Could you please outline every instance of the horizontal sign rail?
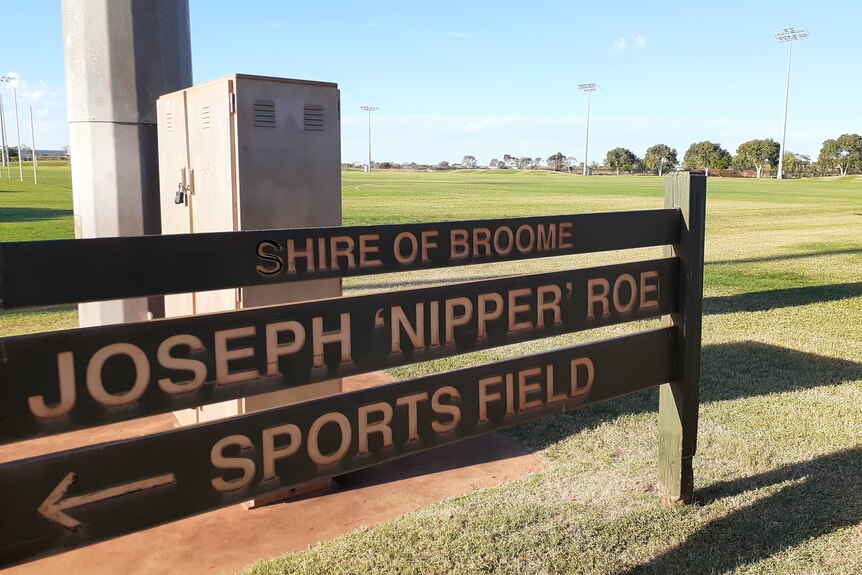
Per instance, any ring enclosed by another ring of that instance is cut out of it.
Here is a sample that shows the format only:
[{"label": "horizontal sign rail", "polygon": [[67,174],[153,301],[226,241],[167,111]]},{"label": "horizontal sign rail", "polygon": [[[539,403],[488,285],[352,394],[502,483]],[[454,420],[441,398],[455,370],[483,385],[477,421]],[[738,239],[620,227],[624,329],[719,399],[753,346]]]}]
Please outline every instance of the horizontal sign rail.
[{"label": "horizontal sign rail", "polygon": [[272,230],[6,243],[0,244],[0,309],[72,303],[260,285],[312,279],[353,276],[673,244],[680,240],[680,211],[672,208],[640,211],[418,224]]},{"label": "horizontal sign rail", "polygon": [[678,309],[678,259],[667,258],[615,265],[276,306],[155,321],[0,338],[0,443],[193,407],[518,342],[668,314]]},{"label": "horizontal sign rail", "polygon": [[341,474],[515,424],[651,387],[673,380],[677,329],[668,327],[619,338],[426,377],[127,441],[98,445],[0,465],[0,563],[9,564],[48,550],[71,548],[275,492],[321,477]]}]

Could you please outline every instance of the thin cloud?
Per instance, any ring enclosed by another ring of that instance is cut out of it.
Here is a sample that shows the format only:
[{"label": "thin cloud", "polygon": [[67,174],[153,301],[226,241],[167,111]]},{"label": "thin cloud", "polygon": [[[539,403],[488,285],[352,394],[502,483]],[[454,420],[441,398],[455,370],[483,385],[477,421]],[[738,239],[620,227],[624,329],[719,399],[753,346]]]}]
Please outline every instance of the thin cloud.
[{"label": "thin cloud", "polygon": [[467,38],[471,37],[471,34],[463,32],[450,32],[449,31],[448,36],[452,37]]},{"label": "thin cloud", "polygon": [[25,91],[21,92],[22,98],[24,98],[35,101],[39,101],[49,95],[47,91],[41,90],[35,90],[31,91]]},{"label": "thin cloud", "polygon": [[502,117],[483,117],[476,119],[472,119],[468,120],[462,124],[454,126],[454,129],[459,129],[463,132],[470,133],[478,133],[486,131],[486,129],[510,124],[515,120],[515,116],[504,116]]},{"label": "thin cloud", "polygon": [[636,34],[631,34],[631,42],[627,41],[625,37],[623,36],[618,37],[613,43],[611,50],[621,51],[629,49],[630,47],[639,49],[645,47],[647,43],[646,39],[643,35],[635,33]]}]

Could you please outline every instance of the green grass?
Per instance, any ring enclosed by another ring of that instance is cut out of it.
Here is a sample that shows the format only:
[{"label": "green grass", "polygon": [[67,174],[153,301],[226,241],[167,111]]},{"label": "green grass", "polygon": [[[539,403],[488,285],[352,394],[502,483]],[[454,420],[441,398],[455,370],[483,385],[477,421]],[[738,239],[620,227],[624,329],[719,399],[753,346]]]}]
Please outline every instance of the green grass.
[{"label": "green grass", "polygon": [[[17,164],[12,165],[10,171],[0,168],[0,224],[0,241],[23,241],[49,239],[71,238],[74,234],[72,212],[71,179],[68,162],[40,162],[38,167],[39,183],[33,184],[32,163],[24,162],[24,181],[20,182]],[[7,177],[11,172],[12,180]]]},{"label": "green grass", "polygon": [[[252,568],[252,573],[588,573],[625,575],[639,573],[862,574],[862,178],[850,177],[818,180],[762,181],[710,178],[708,188],[702,382],[698,454],[695,460],[696,504],[669,510],[661,509],[655,490],[657,439],[657,393],[642,393],[514,428],[507,433],[543,457],[547,469],[509,484],[446,500],[380,526],[368,528]],[[663,182],[653,177],[592,177],[502,171],[496,172],[343,174],[345,224],[390,223],[661,207]],[[345,280],[346,294],[465,279],[596,264],[654,255],[656,249],[624,252]],[[628,332],[645,326],[629,324],[392,370],[403,377],[485,362],[554,346]],[[25,312],[0,317],[0,334],[51,327],[51,317]],[[29,191],[48,209],[70,209],[69,189],[59,179],[56,190]],[[0,209],[28,207],[27,198],[6,195],[10,183],[0,179]],[[72,232],[69,215],[33,225],[37,237],[54,237],[48,227],[65,222],[65,238]],[[7,230],[3,216],[3,240],[16,239]]]},{"label": "green grass", "polygon": [[[657,446],[657,395],[652,391],[514,428],[508,433],[545,459],[547,470],[504,486],[449,499],[386,524],[366,529],[250,569],[255,574],[296,573],[675,573],[862,573],[862,239],[862,179],[856,178],[786,181],[711,179],[709,183],[701,421],[696,471],[696,504],[672,510],[661,510],[654,488]],[[344,181],[345,223],[424,221],[661,207],[663,183],[658,178],[572,177],[553,174],[479,172],[473,173],[347,174]],[[656,254],[653,250],[637,250],[624,254],[601,254],[453,270],[346,280],[346,291],[357,292],[437,282],[444,278],[472,278],[601,263]],[[541,349],[640,329],[644,325],[625,325],[392,370],[400,378],[480,363]]]},{"label": "green grass", "polygon": [[[20,180],[17,162],[11,165],[9,170],[0,168],[0,242],[25,241],[72,238],[74,234],[71,177],[68,161],[43,161],[38,164],[39,183],[34,185],[32,164],[28,162],[23,163],[24,182]],[[0,312],[0,336],[4,336],[77,327],[77,309],[73,306],[62,306],[32,311]]]}]

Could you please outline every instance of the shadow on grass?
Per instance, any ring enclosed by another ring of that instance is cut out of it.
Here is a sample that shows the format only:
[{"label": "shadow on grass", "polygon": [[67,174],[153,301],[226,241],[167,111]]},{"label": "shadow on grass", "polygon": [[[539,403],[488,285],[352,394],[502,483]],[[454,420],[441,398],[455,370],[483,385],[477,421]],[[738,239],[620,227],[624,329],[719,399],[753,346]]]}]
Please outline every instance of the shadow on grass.
[{"label": "shadow on grass", "polygon": [[[708,524],[677,547],[644,564],[627,571],[625,575],[648,573],[684,573],[696,575],[726,572],[763,559],[817,537],[862,522],[862,446],[737,480],[713,484],[697,491],[695,496],[698,501],[709,504],[752,490],[787,483],[772,494],[743,509]],[[862,379],[862,364],[844,361],[753,342],[704,347],[701,399],[706,402],[804,389]]]},{"label": "shadow on grass", "polygon": [[[381,483],[397,482],[412,477],[456,469],[476,464],[522,456],[528,453],[520,444],[533,451],[543,449],[572,435],[626,414],[657,412],[657,389],[635,394],[565,414],[548,417],[509,430],[505,433],[519,442],[513,443],[486,435],[428,452],[413,455],[369,469],[348,474],[337,479],[342,489],[353,489]],[[713,402],[804,389],[862,379],[862,364],[829,358],[756,342],[742,342],[704,347],[702,355],[703,374],[701,385],[701,402]]]},{"label": "shadow on grass", "polygon": [[[707,346],[703,347],[700,398],[702,403],[724,401],[838,384],[849,381],[862,380],[862,364],[802,352],[777,346],[751,341]],[[562,415],[546,418],[516,428],[507,432],[533,450],[543,449],[573,434],[595,427],[604,422],[627,414],[658,413],[658,391],[654,389],[649,391],[626,396]]]},{"label": "shadow on grass", "polygon": [[10,207],[5,208],[0,208],[0,221],[8,223],[39,221],[49,219],[59,219],[68,217],[73,215],[73,210],[69,209],[37,208],[21,207],[22,208]]},{"label": "shadow on grass", "polygon": [[[820,302],[835,301],[847,298],[862,296],[862,282],[855,282],[779,289],[705,298],[703,302],[703,315],[716,315],[743,312],[765,311],[771,309],[802,306]],[[419,288],[451,282],[459,283],[480,280],[491,280],[503,277],[499,274],[442,278],[405,278],[392,282],[401,288]],[[360,280],[348,284],[346,288],[350,293],[370,289],[393,289],[392,285],[383,285],[369,281]],[[862,253],[862,249],[852,251]]]},{"label": "shadow on grass", "polygon": [[[752,490],[785,483],[775,492],[747,507],[706,525],[675,548],[644,564],[626,571],[623,575],[679,573],[698,575],[729,572],[734,569],[768,557],[816,537],[862,522],[862,450],[861,446],[738,480],[713,484],[696,492],[695,498],[702,503],[709,504]],[[862,363],[839,360],[756,342],[704,346],[702,356],[701,401],[715,402],[812,388],[862,379]],[[541,449],[574,434],[625,414],[657,412],[657,392],[652,390],[519,427],[508,432],[533,449]]]},{"label": "shadow on grass", "polygon": [[763,559],[812,539],[852,525],[859,525],[862,517],[862,447],[857,447],[738,480],[714,484],[696,493],[697,498],[706,503],[711,503],[749,491],[787,482],[773,494],[756,501],[751,505],[706,525],[680,545],[647,563],[626,571],[625,575],[652,573],[684,573],[692,575],[722,573]]},{"label": "shadow on grass", "polygon": [[726,314],[740,312],[766,311],[770,309],[802,306],[820,302],[835,301],[847,298],[862,296],[862,282],[836,284],[780,289],[740,294],[736,295],[705,298],[703,302],[703,314],[708,315]]},{"label": "shadow on grass", "polygon": [[862,254],[862,248],[849,248],[845,249],[828,250],[813,252],[791,254],[750,258],[744,258],[723,260],[709,261],[705,265],[749,264],[750,263],[763,263],[767,262],[791,260],[834,255]]}]

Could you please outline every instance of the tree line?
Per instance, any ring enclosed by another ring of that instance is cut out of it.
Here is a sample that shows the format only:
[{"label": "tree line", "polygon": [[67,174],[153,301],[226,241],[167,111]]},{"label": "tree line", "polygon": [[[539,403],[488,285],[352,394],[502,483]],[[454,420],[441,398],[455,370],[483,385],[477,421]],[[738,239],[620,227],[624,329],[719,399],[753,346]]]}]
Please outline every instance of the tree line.
[{"label": "tree line", "polygon": [[[739,145],[734,156],[717,142],[705,141],[692,143],[684,154],[681,164],[682,168],[708,171],[733,169],[744,171],[752,170],[759,179],[766,169],[776,169],[779,163],[780,144],[771,138],[750,140]],[[784,155],[784,172],[800,175],[843,175],[862,172],[862,137],[858,134],[843,134],[837,138],[824,141],[816,161],[805,155],[788,152]],[[665,144],[657,144],[647,149],[642,159],[629,149],[618,147],[607,151],[603,167],[616,173],[655,173],[660,175],[667,170],[676,168],[680,164],[676,150]],[[547,164],[550,170],[564,171],[575,163],[573,158],[565,158],[560,152],[548,158]]]},{"label": "tree line", "polygon": [[[676,149],[662,143],[648,147],[642,159],[629,149],[621,147],[613,148],[606,153],[603,166],[593,161],[588,168],[592,171],[602,168],[618,175],[622,173],[651,173],[661,175],[665,172],[680,167],[687,169],[720,172],[729,170],[750,171],[759,179],[768,170],[775,171],[779,163],[780,145],[772,138],[750,140],[739,145],[734,155],[717,143],[706,141],[692,143],[684,154],[681,163]],[[843,175],[862,172],[862,137],[858,134],[844,134],[836,138],[824,141],[817,159],[813,160],[808,156],[786,151],[784,158],[784,171],[788,174],[810,176]],[[582,172],[583,163],[578,163],[575,157],[558,152],[548,157],[504,155],[500,158],[492,158],[488,166],[492,169],[517,169],[522,170],[543,168],[558,172]],[[480,167],[474,155],[465,155],[460,163],[450,164],[447,160],[434,165],[410,163],[406,164],[383,162],[375,164],[380,169],[436,170],[463,169],[475,169]]]}]

